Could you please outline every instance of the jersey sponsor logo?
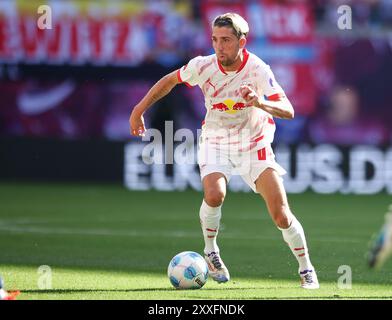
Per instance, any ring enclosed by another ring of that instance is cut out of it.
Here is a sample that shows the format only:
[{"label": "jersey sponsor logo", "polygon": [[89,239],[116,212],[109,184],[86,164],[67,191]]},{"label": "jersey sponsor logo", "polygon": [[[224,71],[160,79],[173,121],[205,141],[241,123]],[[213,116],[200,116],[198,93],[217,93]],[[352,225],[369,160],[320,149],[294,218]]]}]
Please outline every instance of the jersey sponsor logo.
[{"label": "jersey sponsor logo", "polygon": [[221,112],[225,112],[230,114],[234,114],[243,109],[246,108],[245,104],[240,102],[236,102],[230,99],[226,99],[221,103],[213,104],[212,106],[212,110],[216,110]]}]

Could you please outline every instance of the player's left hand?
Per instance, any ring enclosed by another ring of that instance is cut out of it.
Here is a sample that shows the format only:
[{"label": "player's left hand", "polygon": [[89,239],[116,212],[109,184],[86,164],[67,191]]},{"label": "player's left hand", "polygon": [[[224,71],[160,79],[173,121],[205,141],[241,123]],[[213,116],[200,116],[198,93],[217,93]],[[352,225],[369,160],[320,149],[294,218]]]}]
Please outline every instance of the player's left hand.
[{"label": "player's left hand", "polygon": [[130,127],[130,131],[131,135],[140,137],[144,136],[146,129],[145,130],[144,118],[142,114],[139,114],[139,112],[136,112],[136,108],[134,108],[130,116],[129,121]]},{"label": "player's left hand", "polygon": [[255,91],[248,85],[241,85],[240,88],[240,92],[242,96],[242,97],[246,102],[245,106],[249,107],[252,106],[258,107],[259,105],[259,97]]}]

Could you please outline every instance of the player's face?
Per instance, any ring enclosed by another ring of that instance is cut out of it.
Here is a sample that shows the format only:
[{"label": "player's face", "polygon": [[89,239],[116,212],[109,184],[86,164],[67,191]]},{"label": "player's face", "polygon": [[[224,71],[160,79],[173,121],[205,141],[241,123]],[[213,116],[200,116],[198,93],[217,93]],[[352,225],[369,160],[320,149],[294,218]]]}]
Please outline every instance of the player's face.
[{"label": "player's face", "polygon": [[212,32],[212,44],[218,60],[224,66],[229,66],[233,64],[238,60],[240,53],[240,41],[234,34],[232,28],[228,27],[213,27]]}]

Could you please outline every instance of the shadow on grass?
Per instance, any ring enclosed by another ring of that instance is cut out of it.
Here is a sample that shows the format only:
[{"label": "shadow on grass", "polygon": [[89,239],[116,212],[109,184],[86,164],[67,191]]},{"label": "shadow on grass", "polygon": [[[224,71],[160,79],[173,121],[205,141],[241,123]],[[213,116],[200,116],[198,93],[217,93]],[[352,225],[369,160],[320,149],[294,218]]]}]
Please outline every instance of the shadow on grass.
[{"label": "shadow on grass", "polygon": [[[47,294],[62,294],[85,293],[92,293],[97,292],[95,293],[103,292],[101,293],[108,292],[118,293],[139,292],[155,292],[159,291],[166,292],[193,292],[198,291],[197,289],[193,290],[185,290],[170,288],[136,288],[134,289],[62,289],[40,290],[36,289],[30,290],[29,289],[25,290],[21,290],[22,293]],[[257,289],[253,287],[243,288],[245,287],[237,288],[225,288],[203,288],[202,291],[204,292],[208,291],[209,292],[217,291],[242,290],[252,290]],[[262,289],[283,289],[286,287],[272,286],[270,287],[265,287]]]},{"label": "shadow on grass", "polygon": [[[64,289],[42,290],[22,290],[21,293],[36,294],[64,294],[87,293],[118,293],[141,292],[153,292],[159,291],[164,292],[195,291],[197,290],[178,290],[170,288],[169,289],[163,288],[140,288],[138,289]],[[243,298],[246,300],[328,300],[378,300],[391,300],[392,296],[349,296],[333,294],[332,295],[306,296],[285,296],[273,297],[275,296],[264,297],[256,296]],[[217,296],[208,296],[188,295],[185,299],[210,299],[214,300]],[[237,288],[206,288],[202,292],[224,291],[231,290],[240,290]],[[234,298],[234,300],[243,300],[240,298]],[[255,289],[253,288],[240,288],[243,289]],[[228,298],[229,300],[233,300],[233,298]]]}]

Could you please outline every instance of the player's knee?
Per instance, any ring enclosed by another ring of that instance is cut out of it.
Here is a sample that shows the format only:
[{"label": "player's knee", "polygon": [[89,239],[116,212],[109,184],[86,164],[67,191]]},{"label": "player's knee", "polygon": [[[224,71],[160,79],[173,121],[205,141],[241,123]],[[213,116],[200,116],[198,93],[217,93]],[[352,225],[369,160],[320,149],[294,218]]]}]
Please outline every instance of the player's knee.
[{"label": "player's knee", "polygon": [[204,199],[207,204],[212,207],[217,207],[221,205],[222,205],[223,202],[225,197],[225,193],[223,191],[219,190],[208,190],[210,191],[206,191],[204,195]]},{"label": "player's knee", "polygon": [[271,215],[274,222],[277,227],[285,229],[289,227],[292,220],[292,215],[287,205],[281,205],[272,210]]},{"label": "player's knee", "polygon": [[290,223],[291,221],[287,215],[284,215],[277,217],[274,222],[275,222],[276,226],[280,227],[278,228],[287,229],[290,225]]}]

